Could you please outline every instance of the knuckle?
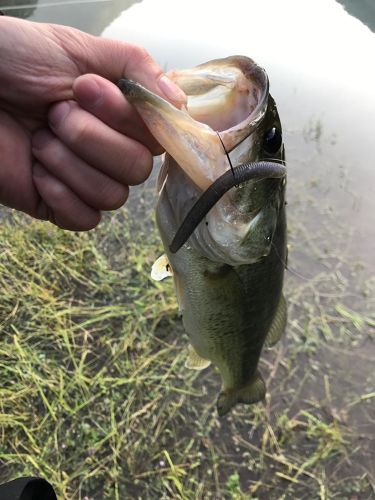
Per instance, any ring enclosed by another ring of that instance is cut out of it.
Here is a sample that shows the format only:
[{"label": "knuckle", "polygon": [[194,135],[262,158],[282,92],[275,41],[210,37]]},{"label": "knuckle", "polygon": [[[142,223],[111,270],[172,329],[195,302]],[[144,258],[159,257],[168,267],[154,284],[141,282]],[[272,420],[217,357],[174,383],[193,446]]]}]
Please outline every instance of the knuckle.
[{"label": "knuckle", "polygon": [[44,161],[46,165],[57,168],[65,164],[67,159],[66,150],[62,143],[56,138],[53,138],[47,146],[44,152]]},{"label": "knuckle", "polygon": [[135,44],[131,46],[131,58],[134,64],[142,64],[147,63],[152,61],[152,58],[148,51],[143,47]]},{"label": "knuckle", "polygon": [[78,119],[68,124],[69,128],[67,132],[69,135],[69,142],[72,147],[78,147],[84,143],[88,140],[93,136],[93,128],[89,120]]},{"label": "knuckle", "polygon": [[64,120],[56,130],[56,134],[63,142],[73,146],[81,146],[82,141],[86,141],[92,137],[94,132],[93,128],[93,124],[88,113],[79,107],[77,103],[70,103],[70,111]]},{"label": "knuckle", "polygon": [[58,208],[65,205],[67,201],[70,197],[70,190],[62,183],[58,181],[50,182],[49,191],[49,205],[53,208]]},{"label": "knuckle", "polygon": [[32,150],[33,156],[41,161],[45,164],[50,165],[58,165],[63,161],[64,157],[62,144],[58,138],[50,132],[42,131],[38,131],[32,138]]}]

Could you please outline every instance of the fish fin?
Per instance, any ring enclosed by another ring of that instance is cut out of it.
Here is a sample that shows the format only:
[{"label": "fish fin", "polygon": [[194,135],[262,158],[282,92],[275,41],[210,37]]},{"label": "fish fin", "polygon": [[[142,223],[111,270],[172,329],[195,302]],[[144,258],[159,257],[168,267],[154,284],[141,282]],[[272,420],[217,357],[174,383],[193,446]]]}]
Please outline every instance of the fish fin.
[{"label": "fish fin", "polygon": [[164,254],[158,258],[154,263],[152,267],[151,274],[151,278],[156,281],[160,281],[166,278],[167,277],[173,276],[173,272],[167,256]]},{"label": "fish fin", "polygon": [[231,389],[223,390],[219,395],[217,402],[217,410],[219,416],[223,416],[228,413],[231,408],[237,403],[252,404],[260,401],[264,399],[266,392],[266,388],[264,380],[258,370],[257,370],[250,383],[239,389]]},{"label": "fish fin", "polygon": [[177,273],[174,273],[173,275],[175,288],[176,296],[179,309],[180,313],[182,314],[184,310],[184,293],[180,277]]},{"label": "fish fin", "polygon": [[282,293],[277,310],[268,332],[264,343],[264,347],[269,348],[274,346],[280,339],[285,329],[287,321],[287,306],[285,298]]},{"label": "fish fin", "polygon": [[190,369],[198,370],[202,370],[208,367],[211,363],[211,361],[203,358],[197,353],[193,346],[189,345],[188,348],[188,357],[185,363],[185,366]]}]

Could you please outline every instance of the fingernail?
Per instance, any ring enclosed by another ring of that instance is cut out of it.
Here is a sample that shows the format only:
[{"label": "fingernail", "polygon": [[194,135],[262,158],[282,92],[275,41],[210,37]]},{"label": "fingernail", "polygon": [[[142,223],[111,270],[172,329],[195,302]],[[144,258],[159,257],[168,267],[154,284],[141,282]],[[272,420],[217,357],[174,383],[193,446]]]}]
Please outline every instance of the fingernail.
[{"label": "fingernail", "polygon": [[49,174],[48,173],[39,163],[35,163],[33,166],[33,177],[37,177],[39,178],[44,177]]},{"label": "fingernail", "polygon": [[90,79],[85,77],[85,80],[80,82],[78,89],[79,89],[78,98],[79,102],[85,106],[90,107],[94,106],[99,103],[101,99],[103,94],[102,90],[95,80]]},{"label": "fingernail", "polygon": [[51,139],[51,134],[44,130],[41,130],[36,132],[32,138],[32,149],[39,150],[43,149]]},{"label": "fingernail", "polygon": [[159,88],[165,95],[171,101],[183,104],[186,103],[187,99],[186,95],[172,80],[165,75],[163,75],[159,80]]},{"label": "fingernail", "polygon": [[70,110],[70,105],[68,102],[64,101],[53,106],[49,112],[48,117],[49,122],[52,127],[58,127],[59,124],[65,119],[68,114]]}]

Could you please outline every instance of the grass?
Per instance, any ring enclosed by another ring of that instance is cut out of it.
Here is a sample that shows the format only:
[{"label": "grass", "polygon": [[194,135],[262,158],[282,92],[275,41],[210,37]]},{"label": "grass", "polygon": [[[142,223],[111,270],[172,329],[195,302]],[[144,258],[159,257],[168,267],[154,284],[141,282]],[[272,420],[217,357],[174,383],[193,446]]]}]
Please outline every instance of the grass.
[{"label": "grass", "polygon": [[[50,225],[11,214],[0,226],[0,482],[22,475],[40,475],[51,481],[61,499],[117,499],[131,498],[216,499],[371,498],[374,493],[374,435],[373,332],[374,321],[368,299],[374,283],[367,275],[354,286],[346,272],[345,256],[325,255],[312,237],[308,238],[308,248],[302,256],[298,242],[304,238],[305,225],[292,222],[290,261],[294,264],[285,283],[289,306],[288,338],[262,356],[261,366],[269,391],[265,403],[251,407],[239,406],[227,418],[217,419],[215,401],[219,386],[219,376],[213,367],[199,374],[184,367],[187,343],[178,313],[171,282],[155,283],[149,277],[152,262],[163,252],[149,212],[141,227],[124,210],[101,224],[100,228],[87,234],[63,232]],[[311,258],[308,280],[304,278],[306,256]]]}]

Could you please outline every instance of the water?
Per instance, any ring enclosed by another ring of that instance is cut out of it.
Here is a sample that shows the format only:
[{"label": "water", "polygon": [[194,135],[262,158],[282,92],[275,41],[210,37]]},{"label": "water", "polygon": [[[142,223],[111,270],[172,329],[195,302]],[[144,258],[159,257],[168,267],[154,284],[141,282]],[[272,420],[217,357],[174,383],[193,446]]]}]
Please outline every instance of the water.
[{"label": "water", "polygon": [[[189,1],[181,14],[181,3],[166,0],[155,2],[149,0],[133,6],[119,17],[104,31],[104,35],[132,41],[146,47],[164,68],[189,67],[210,59],[238,53],[249,55],[267,70],[271,85],[271,92],[276,100],[284,128],[290,183],[299,181],[303,184],[298,190],[303,199],[302,189],[307,189],[305,196],[323,197],[321,211],[328,200],[334,211],[337,222],[344,221],[353,232],[354,252],[357,257],[365,258],[369,265],[372,260],[369,242],[374,241],[375,227],[369,216],[375,209],[372,187],[375,177],[372,155],[373,135],[371,124],[375,118],[375,66],[371,54],[375,53],[375,36],[365,24],[350,15],[335,1],[320,0],[312,2],[278,1],[268,2],[235,0],[228,3]],[[294,194],[292,190],[288,199],[291,203]],[[349,179],[345,184],[341,179],[344,175]],[[313,193],[309,185],[312,181],[314,185]]]},{"label": "water", "polygon": [[375,227],[371,215],[375,209],[375,199],[372,195],[375,172],[372,150],[375,115],[375,65],[373,55],[375,51],[375,36],[371,29],[375,15],[372,2],[361,3],[361,9],[352,1],[318,0],[313,2],[291,0],[263,2],[259,0],[231,0],[230,5],[212,0],[181,2],[170,0],[146,0],[139,3],[129,0],[70,1],[66,2],[47,0],[36,2],[2,0],[0,4],[5,11],[37,21],[67,24],[94,34],[130,41],[145,46],[164,69],[190,67],[210,59],[238,53],[250,56],[267,70],[271,84],[271,92],[276,100],[283,125],[289,169],[289,203],[297,196],[302,204],[310,196],[321,201],[313,218],[323,218],[327,209],[334,214],[334,223],[346,225],[350,234],[350,247],[353,257],[363,259],[372,269],[374,265],[373,252],[375,237]]},{"label": "water", "polygon": [[[353,286],[361,288],[363,278],[373,275],[375,267],[375,225],[372,215],[375,210],[375,199],[373,192],[375,177],[375,164],[373,152],[373,139],[375,115],[375,60],[375,34],[370,28],[375,15],[373,3],[361,3],[362,9],[352,2],[337,2],[333,0],[300,1],[292,0],[261,2],[263,1],[233,0],[229,3],[193,0],[183,3],[170,0],[146,0],[127,9],[104,30],[103,35],[133,42],[145,46],[164,69],[189,67],[214,58],[237,54],[249,55],[265,68],[269,76],[271,92],[276,101],[283,126],[288,164],[288,208],[290,224],[290,265],[301,277],[310,278],[320,271],[334,267],[341,259],[340,269]],[[315,250],[307,251],[306,239]],[[366,299],[366,308],[373,308]],[[364,272],[358,270],[363,265]]]},{"label": "water", "polygon": [[[282,122],[288,162],[288,206],[290,250],[289,255],[290,269],[285,283],[290,305],[290,324],[288,334],[293,339],[302,339],[307,325],[316,323],[316,317],[327,318],[335,310],[338,315],[334,322],[346,317],[346,311],[357,312],[365,318],[374,313],[373,290],[375,263],[375,195],[374,125],[375,121],[375,11],[373,2],[322,0],[307,1],[297,0],[232,0],[228,2],[193,0],[179,2],[175,0],[103,1],[94,2],[12,2],[20,7],[15,12],[9,2],[0,1],[2,8],[33,20],[67,24],[92,33],[137,43],[147,48],[164,69],[190,67],[214,58],[237,54],[248,55],[266,69]],[[336,406],[347,411],[347,423],[358,434],[366,434],[368,442],[354,443],[363,449],[353,460],[369,464],[374,433],[369,426],[368,414],[357,407],[354,412],[342,403],[348,390],[360,394],[373,391],[374,381],[372,377],[375,349],[370,337],[370,327],[366,322],[361,335],[348,347],[337,348],[323,327],[319,326],[320,335],[328,341],[328,347],[318,350],[313,360],[300,354],[296,357],[297,377],[302,378],[307,364],[317,364],[317,371],[331,376],[334,383],[332,390]],[[148,185],[133,190],[129,204],[131,213],[137,202],[150,194],[149,187],[154,181],[154,174]],[[295,412],[302,397],[320,399],[322,389],[306,384],[294,404]],[[281,400],[275,403],[276,410],[282,405]]]}]

